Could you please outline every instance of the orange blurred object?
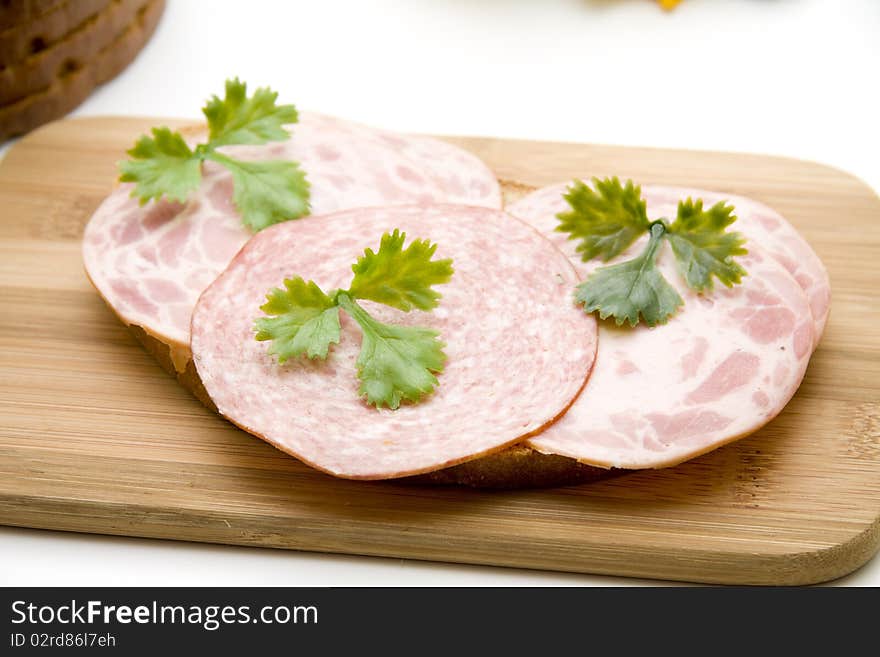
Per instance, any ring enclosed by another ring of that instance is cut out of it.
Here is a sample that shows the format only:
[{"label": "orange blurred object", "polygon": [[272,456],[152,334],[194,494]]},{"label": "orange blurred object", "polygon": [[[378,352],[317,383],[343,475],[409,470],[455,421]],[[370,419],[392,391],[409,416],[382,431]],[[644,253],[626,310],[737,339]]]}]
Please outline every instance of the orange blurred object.
[{"label": "orange blurred object", "polygon": [[663,9],[670,10],[676,7],[682,0],[657,0]]}]

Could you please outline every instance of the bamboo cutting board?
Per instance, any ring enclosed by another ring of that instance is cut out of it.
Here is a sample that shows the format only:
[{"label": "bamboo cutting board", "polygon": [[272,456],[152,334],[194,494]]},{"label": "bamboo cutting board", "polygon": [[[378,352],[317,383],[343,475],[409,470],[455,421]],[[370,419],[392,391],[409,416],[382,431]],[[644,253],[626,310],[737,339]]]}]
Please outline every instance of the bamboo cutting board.
[{"label": "bamboo cutting board", "polygon": [[144,352],[89,285],[81,265],[79,240],[87,218],[113,185],[116,160],[157,119],[89,118],[49,124],[13,146],[0,166],[0,524],[76,531],[721,583],[796,584],[827,580],[850,572],[870,558],[880,545],[880,322],[876,290],[880,272],[880,199],[858,179],[822,165],[773,157],[472,138],[449,138],[484,158],[500,176],[535,185],[597,174],[631,177],[644,184],[670,184],[710,188],[753,197],[778,209],[803,232],[829,267],[834,301],[827,331],[798,394],[775,422],[751,437],[669,470],[638,473],[595,484],[549,490],[494,492],[338,480],[316,472],[218,418],[193,399]]}]

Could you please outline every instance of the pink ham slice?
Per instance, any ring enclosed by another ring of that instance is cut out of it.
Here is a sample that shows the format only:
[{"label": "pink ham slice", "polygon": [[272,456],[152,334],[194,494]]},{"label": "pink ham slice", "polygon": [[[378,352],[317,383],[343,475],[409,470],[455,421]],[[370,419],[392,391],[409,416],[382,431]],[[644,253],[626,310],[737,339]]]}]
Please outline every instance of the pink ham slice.
[{"label": "pink ham slice", "polygon": [[[232,177],[217,165],[205,163],[203,185],[186,204],[163,202],[140,206],[130,196],[132,185],[120,185],[98,209],[87,226],[82,249],[86,270],[95,286],[124,322],[137,326],[183,353],[177,365],[183,366],[188,358],[189,330],[192,309],[201,292],[213,281],[252,234],[243,225],[232,203]],[[235,146],[224,150],[242,159],[284,158],[300,162],[311,184],[312,215],[320,215],[354,207],[441,202],[501,208],[500,189],[492,172],[476,157],[454,146],[428,138],[398,135],[325,116],[303,113],[298,124],[291,126],[293,136],[289,141],[256,146]]]},{"label": "pink ham slice", "polygon": [[[600,322],[598,354],[589,383],[563,418],[526,443],[540,452],[563,455],[597,466],[637,469],[671,466],[755,431],[778,414],[798,388],[807,367],[813,342],[814,324],[805,292],[783,265],[752,241],[742,262],[748,273],[742,284],[729,289],[717,284],[713,294],[703,297],[692,292],[678,275],[669,244],[664,244],[657,261],[665,277],[680,293],[686,304],[667,324],[651,329],[642,324],[635,328],[617,327],[611,322]],[[561,194],[566,186],[540,190],[511,207],[510,212],[532,224],[567,253],[583,278],[604,263],[595,260],[583,264],[575,250],[576,244],[555,230],[557,213],[565,208]],[[670,216],[669,203],[679,192],[650,187],[645,191],[650,217]],[[736,229],[746,232],[755,220],[748,204],[738,205]],[[644,246],[643,238],[617,260],[630,258]]]},{"label": "pink ham slice", "polygon": [[[436,205],[361,209],[276,225],[254,236],[198,301],[192,321],[192,355],[198,374],[220,413],[237,425],[319,469],[341,477],[364,479],[391,478],[435,470],[496,451],[542,429],[563,413],[582,388],[595,357],[597,324],[572,304],[571,291],[578,278],[567,257],[527,225],[499,211],[476,207]],[[343,312],[341,342],[333,347],[327,361],[290,361],[282,366],[267,354],[268,343],[254,340],[253,323],[268,290],[294,274],[315,280],[325,290],[348,286],[352,264],[367,246],[375,248],[382,233],[396,228],[439,244],[436,258],[454,258],[455,273],[451,282],[438,288],[444,297],[435,311],[405,313],[367,301],[362,304],[380,321],[437,328],[441,333],[448,360],[436,392],[419,403],[402,405],[398,410],[376,410],[358,398],[355,363],[361,342],[361,332]]]},{"label": "pink ham slice", "polygon": [[[703,199],[705,208],[723,200],[735,206],[738,219],[730,228],[744,234],[748,240],[748,249],[756,245],[785,267],[803,289],[809,301],[814,324],[813,337],[813,350],[817,346],[822,336],[830,309],[830,282],[826,268],[813,249],[791,224],[777,212],[767,206],[749,198],[717,192],[689,188],[646,186],[641,189],[651,211],[648,216],[675,219],[678,201],[689,197]],[[570,208],[562,197],[569,183],[561,183],[542,188],[524,197],[507,210],[513,214],[529,221],[544,231],[553,231],[557,223],[556,214]],[[554,239],[559,245],[565,241],[565,235],[554,233]]]}]

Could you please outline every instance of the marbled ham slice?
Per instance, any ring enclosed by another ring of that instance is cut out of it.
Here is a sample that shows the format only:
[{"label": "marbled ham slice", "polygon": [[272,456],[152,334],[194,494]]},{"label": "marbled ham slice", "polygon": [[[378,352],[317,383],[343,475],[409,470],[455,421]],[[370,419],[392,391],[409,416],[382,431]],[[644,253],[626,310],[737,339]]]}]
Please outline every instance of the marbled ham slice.
[{"label": "marbled ham slice", "polygon": [[[142,327],[146,332],[183,353],[178,365],[184,365],[188,356],[190,316],[197,298],[252,235],[243,225],[232,203],[232,178],[222,167],[206,162],[202,187],[186,204],[163,202],[140,206],[130,195],[132,185],[122,185],[101,204],[86,228],[83,249],[86,270],[95,286],[124,322]],[[291,126],[293,137],[288,141],[257,146],[236,146],[223,149],[241,159],[284,158],[300,162],[311,184],[312,215],[319,215],[355,207],[442,202],[500,208],[500,190],[493,174],[478,158],[456,147],[428,138],[398,135],[325,116],[303,113],[298,124]]]},{"label": "marbled ham slice", "polygon": [[[652,186],[645,186],[641,190],[648,203],[651,218],[665,217],[671,220],[676,216],[678,202],[688,197],[703,199],[705,208],[723,200],[735,206],[738,219],[730,228],[744,234],[748,240],[748,248],[756,245],[785,267],[803,289],[809,301],[811,314],[814,320],[813,349],[817,346],[822,336],[830,309],[830,282],[826,268],[815,252],[795,228],[776,211],[752,199],[718,192],[687,188]],[[544,231],[552,231],[557,222],[556,214],[570,208],[562,197],[568,186],[567,182],[541,188],[526,196],[509,208],[510,212],[531,222]],[[565,241],[565,236],[557,233],[553,238],[560,244]]]},{"label": "marbled ham slice", "polygon": [[[197,372],[219,412],[236,424],[319,469],[342,477],[366,479],[390,478],[435,470],[502,449],[541,429],[565,411],[581,389],[589,373],[596,350],[596,321],[573,306],[571,292],[578,278],[567,257],[527,225],[499,211],[475,207],[437,205],[362,209],[276,225],[254,236],[198,301],[192,321],[192,353]],[[361,302],[380,321],[437,328],[446,344],[448,360],[436,392],[419,403],[403,405],[397,410],[376,410],[358,398],[355,363],[362,338],[358,327],[342,313],[342,337],[325,362],[291,361],[282,366],[267,354],[268,344],[254,340],[253,323],[268,290],[295,273],[314,280],[325,290],[348,286],[352,264],[367,246],[375,248],[382,233],[396,228],[438,243],[437,258],[453,257],[455,272],[451,282],[438,288],[444,297],[435,311],[404,313],[378,304]]]},{"label": "marbled ham slice", "polygon": [[[798,388],[807,366],[813,342],[814,322],[805,292],[785,268],[752,240],[749,255],[741,260],[748,273],[742,284],[729,289],[717,284],[713,294],[703,297],[692,292],[679,277],[669,244],[662,245],[658,263],[666,279],[676,287],[686,304],[667,324],[651,329],[642,324],[635,328],[617,327],[611,322],[600,322],[598,355],[587,387],[562,419],[526,443],[539,452],[557,454],[602,467],[653,468],[673,465],[757,430],[778,414]],[[604,263],[595,260],[583,264],[575,250],[576,243],[554,229],[557,224],[555,215],[566,207],[561,195],[565,185],[538,191],[510,207],[510,212],[530,223],[567,252],[583,278]],[[669,202],[679,193],[650,187],[645,190],[649,217],[670,216]],[[748,228],[754,220],[748,205],[738,206],[736,229],[754,235]],[[644,237],[616,260],[628,259],[643,249]]]}]

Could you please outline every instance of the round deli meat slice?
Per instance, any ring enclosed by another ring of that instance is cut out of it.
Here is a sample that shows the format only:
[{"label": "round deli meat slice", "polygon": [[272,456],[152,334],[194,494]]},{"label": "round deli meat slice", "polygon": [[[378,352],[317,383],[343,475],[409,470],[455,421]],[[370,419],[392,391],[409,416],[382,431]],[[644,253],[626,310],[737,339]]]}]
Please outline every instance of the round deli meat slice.
[{"label": "round deli meat slice", "polygon": [[419,135],[400,135],[402,152],[415,163],[416,170],[423,171],[442,192],[449,203],[457,203],[497,208],[502,208],[502,191],[497,180],[490,171],[491,177],[474,174],[478,165],[485,170],[486,165],[472,154],[452,144],[436,139]]},{"label": "round deli meat slice", "polygon": [[[589,384],[562,419],[525,443],[541,453],[563,455],[591,465],[632,469],[669,467],[756,431],[778,414],[797,390],[812,352],[813,322],[806,294],[790,273],[768,253],[750,241],[748,255],[739,260],[748,273],[741,284],[729,289],[717,283],[712,294],[698,295],[688,288],[679,274],[669,244],[662,244],[657,263],[662,273],[684,299],[684,305],[666,324],[651,328],[645,325],[616,327],[611,320],[599,322],[599,348]],[[535,226],[565,250],[583,278],[605,264],[596,259],[584,264],[575,250],[576,243],[555,230],[556,214],[564,208],[546,195],[547,203],[537,203],[534,195],[511,207],[510,211]],[[645,237],[609,264],[631,258],[644,248]],[[661,216],[662,206],[653,204],[654,193],[647,195],[649,217]]]},{"label": "round deli meat slice", "polygon": [[[493,453],[541,430],[565,412],[585,384],[596,353],[596,322],[573,305],[571,293],[578,276],[566,256],[530,227],[500,211],[468,206],[435,205],[360,209],[279,224],[260,232],[237,254],[228,268],[202,295],[192,316],[192,359],[207,394],[225,418],[314,467],[342,478],[385,479],[432,471]],[[406,313],[368,301],[359,302],[379,321],[438,329],[448,358],[435,391],[418,403],[404,404],[396,410],[374,408],[359,397],[356,364],[361,342],[360,328],[341,311],[342,332],[326,361],[292,360],[281,366],[268,352],[269,343],[255,341],[253,326],[267,292],[295,274],[314,281],[325,291],[349,286],[352,265],[367,247],[376,248],[384,231],[405,230],[408,239],[427,239],[438,244],[435,258],[452,258],[455,272],[450,282],[437,288],[443,294],[438,309]]]},{"label": "round deli meat slice", "polygon": [[[780,214],[766,205],[749,198],[699,189],[659,186],[642,186],[642,193],[647,202],[650,218],[667,217],[671,222],[676,216],[678,202],[687,198],[702,199],[706,208],[720,201],[725,201],[735,206],[737,221],[729,228],[743,234],[747,238],[749,250],[756,245],[785,267],[803,289],[808,299],[813,320],[813,350],[818,346],[830,311],[831,289],[828,273],[823,263],[804,237]],[[541,188],[526,196],[507,208],[510,213],[532,223],[560,246],[567,241],[565,234],[554,232],[557,214],[570,208],[563,196],[570,184],[561,183]]]},{"label": "round deli meat slice", "polygon": [[[141,327],[147,334],[172,348],[177,369],[182,370],[189,359],[189,330],[192,310],[201,292],[213,281],[252,234],[242,223],[232,201],[232,177],[225,169],[211,162],[204,163],[202,187],[184,204],[165,201],[140,206],[131,196],[132,184],[121,185],[98,208],[84,231],[83,254],[86,270],[98,291],[126,324]],[[292,159],[300,163],[310,183],[312,216],[358,207],[442,202],[501,208],[500,190],[493,173],[476,157],[460,149],[432,139],[399,135],[322,115],[302,113],[299,122],[291,127],[292,139],[258,146],[233,146],[220,149],[240,159]]]}]

